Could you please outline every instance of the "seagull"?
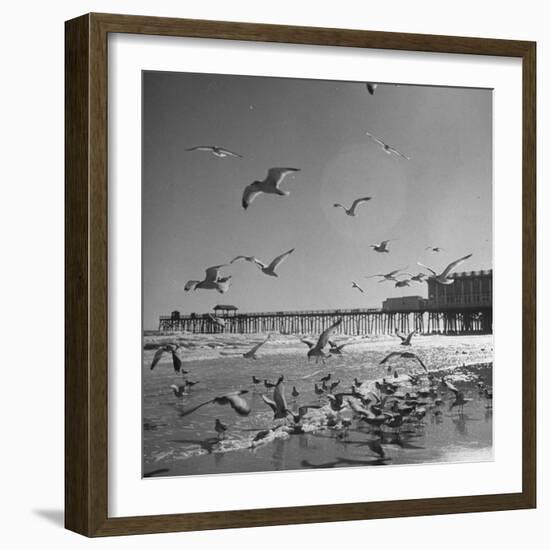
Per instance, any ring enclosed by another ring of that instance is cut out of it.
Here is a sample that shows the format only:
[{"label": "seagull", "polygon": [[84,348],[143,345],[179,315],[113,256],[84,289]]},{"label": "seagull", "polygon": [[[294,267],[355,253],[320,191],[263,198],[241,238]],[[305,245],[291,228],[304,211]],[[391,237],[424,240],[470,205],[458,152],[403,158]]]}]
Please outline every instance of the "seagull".
[{"label": "seagull", "polygon": [[264,386],[267,388],[271,388],[275,387],[276,384],[270,382],[266,379],[264,379]]},{"label": "seagull", "polygon": [[358,389],[363,383],[363,382],[358,380],[356,376],[354,379],[354,384]]},{"label": "seagull", "polygon": [[373,96],[378,85],[377,83],[367,82],[366,83],[366,87],[369,94]]},{"label": "seagull", "polygon": [[273,399],[271,399],[266,396],[262,394],[261,396],[263,400],[273,411],[274,415],[274,419],[284,418],[287,416],[288,408],[284,392],[283,376],[280,376],[275,386],[273,393]]},{"label": "seagull", "polygon": [[329,340],[329,342],[330,348],[329,353],[335,355],[341,355],[344,347],[350,344],[350,342],[346,342],[342,344],[338,345],[335,343]]},{"label": "seagull", "polygon": [[394,286],[399,288],[404,287],[409,287],[411,279],[404,279],[402,280],[396,280]]},{"label": "seagull", "polygon": [[302,419],[307,413],[309,409],[318,409],[322,407],[319,405],[303,405],[298,408],[298,412],[297,413],[293,411],[289,410],[287,410],[287,414],[291,415],[295,423],[299,423]]},{"label": "seagull", "polygon": [[206,151],[219,158],[234,157],[243,158],[243,156],[239,154],[222,147],[217,146],[213,145],[214,146],[198,146],[186,149],[184,150],[189,152],[194,151]]},{"label": "seagull", "polygon": [[216,431],[218,435],[218,439],[220,439],[227,429],[227,426],[222,423],[217,417],[215,420],[215,431]]},{"label": "seagull", "polygon": [[252,380],[254,384],[258,384],[262,381],[255,376],[256,375],[252,375]]},{"label": "seagull", "polygon": [[301,394],[300,393],[296,388],[294,385],[291,393],[291,394],[293,397],[297,397]]},{"label": "seagull", "polygon": [[256,197],[260,193],[272,194],[284,196],[288,196],[289,192],[280,189],[280,185],[285,176],[291,173],[300,171],[300,169],[294,168],[270,168],[265,179],[261,181],[257,180],[247,186],[244,190],[242,198],[242,207],[246,210]]},{"label": "seagull", "polygon": [[318,395],[321,395],[325,393],[325,391],[316,384],[318,383],[315,383],[314,386],[314,393]]},{"label": "seagull", "polygon": [[418,282],[422,283],[427,277],[427,275],[425,273],[421,272],[415,275],[407,272],[403,273],[411,277],[410,281]]},{"label": "seagull", "polygon": [[349,216],[355,217],[357,208],[361,203],[370,201],[372,197],[365,197],[361,198],[355,199],[349,209],[346,209],[343,205],[339,203],[335,203],[332,207],[339,207],[344,209],[345,213]]},{"label": "seagull", "polygon": [[184,391],[186,387],[185,385],[179,385],[171,384],[170,387],[174,393],[175,397],[182,397],[188,393]]},{"label": "seagull", "polygon": [[191,413],[204,406],[211,404],[225,405],[229,404],[235,411],[235,412],[241,416],[248,416],[251,410],[249,404],[241,396],[244,394],[248,393],[248,390],[241,390],[232,392],[216,397],[186,410],[180,413],[180,417],[186,416]]},{"label": "seagull", "polygon": [[460,264],[471,257],[472,253],[467,255],[452,262],[446,267],[442,273],[438,274],[432,269],[419,262],[417,262],[420,266],[425,268],[429,270],[433,275],[437,283],[444,285],[449,285],[454,283],[454,279],[449,276],[450,272]]},{"label": "seagull", "polygon": [[320,381],[321,382],[327,382],[331,379],[332,375],[333,374],[329,373],[328,374],[321,378]]},{"label": "seagull", "polygon": [[396,330],[395,333],[401,340],[401,345],[406,346],[410,346],[413,335],[415,335],[416,331],[411,332],[406,336],[402,334]]},{"label": "seagull", "polygon": [[411,352],[401,352],[395,351],[397,352],[392,352],[385,357],[380,363],[380,365],[384,364],[393,357],[399,357],[403,358],[416,359],[425,371],[428,372],[428,370],[426,366],[419,357],[415,354]]},{"label": "seagull", "polygon": [[390,154],[396,155],[405,159],[406,160],[411,160],[411,158],[405,155],[396,149],[389,145],[379,138],[368,132],[365,134],[373,141],[382,147],[382,148],[387,154],[392,155]]},{"label": "seagull", "polygon": [[351,393],[342,392],[342,393],[335,394],[327,393],[327,397],[329,400],[330,405],[332,410],[336,412],[340,412],[345,406],[344,401],[344,396],[351,396]]},{"label": "seagull", "polygon": [[177,350],[179,349],[180,345],[168,344],[161,346],[155,353],[149,370],[153,370],[165,352],[171,353],[172,357],[173,367],[176,372],[180,372],[182,364],[181,360],[177,354]]},{"label": "seagull", "polygon": [[365,276],[365,278],[367,278],[382,277],[382,279],[378,282],[383,282],[384,280],[395,281],[397,281],[396,280],[395,276],[399,273],[406,268],[400,268],[385,274],[375,274],[371,276]]},{"label": "seagull", "polygon": [[441,383],[455,395],[455,401],[450,405],[449,409],[453,409],[455,407],[459,407],[459,410],[462,412],[465,404],[471,401],[473,399],[465,398],[464,393],[456,388],[452,383],[443,378]]},{"label": "seagull", "polygon": [[370,244],[369,247],[373,248],[375,252],[384,253],[389,253],[389,250],[387,246],[388,242],[389,242],[396,239],[390,239],[382,241],[378,244]]},{"label": "seagull", "polygon": [[352,288],[356,288],[362,293],[364,293],[364,290],[354,281],[352,281],[352,285],[351,286]]},{"label": "seagull", "polygon": [[210,267],[205,270],[206,274],[204,280],[200,281],[196,280],[191,280],[187,282],[184,288],[185,291],[204,289],[213,289],[223,294],[229,289],[231,276],[220,278],[219,273],[222,268],[227,266],[229,264],[222,264]]},{"label": "seagull", "polygon": [[429,246],[425,248],[425,250],[429,250],[436,253],[444,250],[446,250],[441,247],[435,247]]},{"label": "seagull", "polygon": [[317,363],[320,357],[324,365],[324,359],[329,356],[322,350],[326,346],[331,335],[338,327],[342,322],[342,318],[340,318],[321,333],[316,344],[310,348],[307,354],[308,360],[312,357],[316,358]]},{"label": "seagull", "polygon": [[217,317],[216,316],[212,314],[208,314],[208,318],[215,324],[221,327],[221,328],[225,328],[226,324],[226,322],[224,319]]},{"label": "seagull", "polygon": [[270,339],[271,335],[269,333],[268,335],[264,340],[257,344],[253,347],[247,352],[243,354],[243,357],[248,359],[252,359],[256,360],[257,358],[256,353],[259,349],[262,346]]},{"label": "seagull", "polygon": [[275,277],[278,277],[278,275],[275,271],[279,264],[285,260],[295,249],[293,248],[282,254],[273,259],[271,263],[267,265],[255,257],[253,256],[238,256],[231,261],[230,264],[238,260],[242,259],[256,264],[264,274]]}]

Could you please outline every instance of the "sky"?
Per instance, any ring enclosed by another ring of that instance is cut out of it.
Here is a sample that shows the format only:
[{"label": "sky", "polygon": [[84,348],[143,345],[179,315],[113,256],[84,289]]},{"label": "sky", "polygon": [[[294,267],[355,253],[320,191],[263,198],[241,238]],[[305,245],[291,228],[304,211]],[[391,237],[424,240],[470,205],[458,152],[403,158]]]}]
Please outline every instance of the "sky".
[{"label": "sky", "polygon": [[[371,97],[364,83],[223,75],[156,72],[143,72],[142,181],[142,218],[143,328],[157,329],[159,316],[178,310],[183,313],[211,311],[216,304],[233,304],[242,312],[377,307],[386,297],[428,294],[425,283],[402,288],[366,276],[402,268],[417,274],[419,260],[439,272],[450,262],[472,252],[473,256],[457,270],[492,269],[492,90],[380,84]],[[265,276],[253,263],[237,262],[222,270],[223,275],[232,275],[232,286],[225,295],[212,290],[183,291],[189,279],[203,280],[206,267],[226,263],[238,255],[254,255],[266,263],[291,248],[296,249],[278,268],[279,278]],[[293,167],[302,170],[285,178],[281,186],[291,196],[259,195],[245,212],[241,205],[242,191],[251,182],[265,178],[269,167]],[[199,145],[218,145],[243,154],[243,158],[217,158],[207,152],[184,150]],[[336,201],[348,206],[355,198],[371,196],[371,201],[360,206],[356,217],[346,216],[342,209],[332,207]],[[366,136],[367,131],[411,157],[410,161],[386,153]],[[368,245],[390,238],[388,255],[375,252]],[[444,247],[438,254],[424,249],[430,245]],[[365,290],[364,294],[350,287],[354,280]]]}]

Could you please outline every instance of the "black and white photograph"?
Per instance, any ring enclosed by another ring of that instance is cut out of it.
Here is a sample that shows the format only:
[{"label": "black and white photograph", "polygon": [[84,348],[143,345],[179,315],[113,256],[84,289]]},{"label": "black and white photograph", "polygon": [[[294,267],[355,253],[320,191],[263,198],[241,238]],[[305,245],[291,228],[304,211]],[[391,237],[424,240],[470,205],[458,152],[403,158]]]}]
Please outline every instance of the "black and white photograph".
[{"label": "black and white photograph", "polygon": [[142,477],[182,476],[296,470],[493,461],[493,90],[487,89],[216,74],[142,71]]}]

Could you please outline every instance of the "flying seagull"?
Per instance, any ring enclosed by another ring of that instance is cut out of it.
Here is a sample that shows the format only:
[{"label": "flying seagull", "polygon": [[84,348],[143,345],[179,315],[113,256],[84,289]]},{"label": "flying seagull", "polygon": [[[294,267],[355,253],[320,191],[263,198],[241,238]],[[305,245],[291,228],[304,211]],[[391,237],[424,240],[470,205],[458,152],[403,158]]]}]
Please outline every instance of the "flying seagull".
[{"label": "flying seagull", "polygon": [[379,138],[368,132],[365,133],[369,138],[380,146],[387,154],[392,155],[390,154],[396,155],[405,159],[406,160],[412,160],[407,156],[393,147],[387,144]]},{"label": "flying seagull", "polygon": [[425,250],[429,250],[436,253],[445,250],[441,247],[435,247],[429,246],[425,248]]},{"label": "flying seagull", "polygon": [[408,346],[412,345],[411,344],[412,337],[415,335],[416,331],[411,332],[406,336],[402,334],[398,331],[396,329],[395,333],[401,340],[401,345]]},{"label": "flying seagull", "polygon": [[340,318],[326,329],[326,330],[322,332],[318,339],[317,343],[313,346],[311,346],[307,354],[308,360],[312,357],[316,358],[317,363],[320,357],[324,364],[324,360],[328,355],[323,350],[326,346],[332,333],[335,331],[342,322],[342,318]]},{"label": "flying seagull", "polygon": [[369,247],[373,248],[375,252],[384,253],[389,253],[389,250],[387,246],[388,242],[389,242],[396,239],[390,239],[382,241],[378,244],[370,244]]},{"label": "flying seagull", "polygon": [[361,293],[364,293],[364,290],[354,281],[352,281],[352,283],[351,287],[354,288],[358,289]]},{"label": "flying seagull", "polygon": [[256,197],[260,193],[272,194],[284,196],[288,196],[289,192],[280,189],[280,185],[285,176],[291,173],[300,171],[300,169],[294,168],[270,168],[265,179],[261,181],[255,181],[247,186],[244,190],[242,198],[242,207],[246,210]]},{"label": "flying seagull", "polygon": [[395,281],[396,281],[395,276],[405,268],[400,268],[385,274],[375,274],[371,276],[365,276],[365,278],[382,277],[382,279],[378,282],[383,282],[384,280]]},{"label": "flying seagull", "polygon": [[405,274],[410,276],[412,278],[409,280],[417,282],[424,282],[424,281],[427,277],[427,275],[426,274],[421,272],[415,275],[405,272]]},{"label": "flying seagull", "polygon": [[339,203],[335,203],[332,207],[338,207],[343,208],[346,214],[353,217],[356,216],[356,211],[358,206],[363,203],[371,200],[371,197],[364,197],[362,198],[355,199],[349,209],[348,209],[343,205]]},{"label": "flying seagull", "polygon": [[392,352],[385,357],[380,363],[380,365],[385,364],[389,360],[394,357],[399,357],[404,358],[413,359],[417,360],[423,369],[427,372],[429,371],[426,366],[419,357],[415,354],[411,352],[401,352],[395,351],[397,352]]},{"label": "flying seagull", "polygon": [[171,353],[172,357],[173,367],[176,372],[180,372],[182,364],[181,360],[177,354],[177,350],[178,350],[180,346],[172,344],[167,344],[162,346],[155,352],[150,368],[150,370],[153,370],[162,357],[166,352]]},{"label": "flying seagull", "polygon": [[377,83],[370,82],[366,82],[366,86],[367,90],[370,95],[374,95],[375,93],[375,91],[378,85]]},{"label": "flying seagull", "polygon": [[409,287],[411,279],[405,279],[401,280],[396,280],[395,283],[395,287],[401,288],[402,287]]},{"label": "flying seagull", "polygon": [[222,318],[216,316],[212,314],[208,314],[208,318],[216,325],[222,328],[224,328],[226,325],[226,321]]},{"label": "flying seagull", "polygon": [[272,410],[274,414],[274,419],[284,418],[287,416],[288,408],[286,400],[284,393],[284,385],[283,383],[284,377],[280,376],[275,386],[273,393],[273,399],[269,398],[263,394],[261,396],[263,400]]},{"label": "flying seagull", "polygon": [[344,347],[350,344],[350,342],[345,342],[341,344],[338,345],[338,344],[330,340],[329,341],[330,348],[329,353],[333,355],[342,355],[342,351]]},{"label": "flying seagull", "polygon": [[470,258],[472,255],[471,253],[467,255],[452,262],[446,267],[442,273],[438,274],[432,269],[419,262],[417,262],[420,266],[425,268],[429,270],[433,275],[435,277],[435,281],[443,285],[449,285],[454,283],[454,279],[448,276],[453,269],[466,260]]},{"label": "flying seagull", "polygon": [[187,282],[184,288],[185,291],[204,289],[213,289],[223,294],[229,290],[231,275],[223,278],[219,278],[219,273],[222,268],[227,266],[229,264],[221,264],[210,267],[205,270],[206,274],[204,280],[200,281],[196,280],[191,280]]},{"label": "flying seagull", "polygon": [[186,149],[184,151],[206,151],[219,158],[234,157],[243,158],[241,154],[236,153],[225,148],[213,145],[214,146],[198,146]]},{"label": "flying seagull", "polygon": [[295,249],[294,248],[278,256],[268,265],[267,265],[255,257],[253,256],[238,256],[231,261],[230,264],[238,260],[242,259],[256,264],[264,274],[275,277],[278,277],[278,275],[275,271],[279,264],[285,260]]},{"label": "flying seagull", "polygon": [[262,346],[270,339],[271,335],[269,333],[268,335],[265,339],[254,346],[248,351],[247,352],[243,354],[243,357],[248,359],[252,359],[256,360],[257,358],[256,353],[259,349]]},{"label": "flying seagull", "polygon": [[240,390],[238,391],[232,392],[219,396],[183,411],[180,414],[181,417],[187,416],[201,407],[211,404],[225,405],[229,404],[240,416],[248,416],[251,410],[249,404],[240,396],[249,392],[246,390]]}]

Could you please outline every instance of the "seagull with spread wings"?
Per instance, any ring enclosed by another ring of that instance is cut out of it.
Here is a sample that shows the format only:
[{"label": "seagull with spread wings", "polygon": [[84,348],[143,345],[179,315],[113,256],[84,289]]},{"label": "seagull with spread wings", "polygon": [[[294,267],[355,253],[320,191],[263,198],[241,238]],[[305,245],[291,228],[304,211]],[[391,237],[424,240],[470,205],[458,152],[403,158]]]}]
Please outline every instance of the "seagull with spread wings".
[{"label": "seagull with spread wings", "polygon": [[232,392],[216,397],[181,412],[180,415],[182,417],[186,416],[194,412],[200,408],[210,404],[226,405],[230,405],[236,413],[242,416],[248,416],[251,410],[249,405],[244,398],[240,397],[244,394],[248,393],[248,390],[241,390]]},{"label": "seagull with spread wings", "polygon": [[396,329],[395,333],[401,340],[401,345],[406,346],[410,346],[411,344],[412,337],[416,334],[416,331],[412,331],[407,335],[406,336],[402,334],[397,330]]},{"label": "seagull with spread wings", "polygon": [[285,376],[281,375],[278,380],[273,391],[273,398],[271,399],[263,394],[261,395],[262,399],[272,410],[274,414],[274,419],[286,418],[288,412],[288,408],[284,391],[284,377]]},{"label": "seagull with spread wings", "polygon": [[348,216],[352,216],[352,217],[356,216],[357,207],[361,204],[365,202],[371,201],[371,197],[362,197],[362,198],[355,199],[348,210],[344,205],[343,205],[339,203],[335,203],[332,207],[339,207],[343,209]]},{"label": "seagull with spread wings", "polygon": [[278,275],[275,271],[279,264],[283,262],[295,249],[293,248],[276,257],[268,266],[254,256],[237,256],[229,263],[233,263],[241,259],[256,264],[264,274],[275,277],[278,277]]},{"label": "seagull with spread wings", "polygon": [[370,278],[379,277],[383,278],[378,282],[383,282],[387,280],[390,281],[397,281],[396,276],[399,273],[404,269],[407,269],[405,268],[399,268],[388,273],[382,274],[375,274],[371,276],[365,276],[365,278]]},{"label": "seagull with spread wings", "polygon": [[230,284],[231,275],[221,278],[220,276],[220,270],[229,264],[222,264],[210,267],[205,270],[205,277],[203,281],[195,280],[189,280],[185,285],[184,290],[186,291],[202,289],[211,289],[216,290],[220,293],[225,293],[229,289],[231,282]]},{"label": "seagull with spread wings", "polygon": [[354,288],[358,289],[361,293],[364,293],[364,290],[354,281],[352,281],[352,283],[351,287]]},{"label": "seagull with spread wings", "polygon": [[446,250],[441,247],[435,246],[437,247],[429,246],[425,248],[425,250],[429,250],[437,253],[442,251],[444,250]]},{"label": "seagull with spread wings", "polygon": [[288,196],[290,192],[280,189],[280,185],[284,178],[289,174],[300,171],[300,169],[294,168],[279,168],[275,167],[268,170],[268,173],[265,179],[261,181],[255,181],[247,186],[244,190],[242,198],[242,205],[245,211],[260,193],[273,194],[283,196]]},{"label": "seagull with spread wings", "polygon": [[166,344],[159,347],[155,353],[149,370],[153,370],[160,360],[165,353],[171,353],[173,366],[175,372],[180,372],[182,364],[182,362],[177,353],[177,351],[181,346],[174,344]]},{"label": "seagull with spread wings", "polygon": [[407,160],[411,160],[411,158],[407,156],[398,150],[393,147],[389,145],[379,138],[368,132],[365,133],[369,138],[380,146],[387,154],[392,155],[392,154],[398,156]]},{"label": "seagull with spread wings", "polygon": [[380,365],[384,364],[392,358],[395,357],[399,357],[409,359],[415,359],[427,373],[428,371],[426,366],[419,357],[415,354],[411,352],[401,352],[395,351],[397,352],[392,352],[382,359]]},{"label": "seagull with spread wings", "polygon": [[370,244],[369,247],[373,248],[375,252],[382,253],[389,253],[388,244],[390,242],[396,239],[389,239],[382,241],[378,244]]},{"label": "seagull with spread wings", "polygon": [[184,150],[189,152],[194,151],[201,151],[210,152],[214,156],[221,158],[232,157],[243,158],[243,156],[239,154],[222,147],[213,145],[211,146],[197,146],[190,148]]},{"label": "seagull with spread wings", "polygon": [[452,270],[472,256],[472,253],[467,255],[452,262],[438,275],[434,270],[419,262],[417,262],[420,266],[425,268],[429,270],[433,275],[437,283],[444,285],[449,285],[454,283],[454,278],[449,276]]},{"label": "seagull with spread wings", "polygon": [[270,339],[271,335],[269,333],[266,338],[251,348],[250,350],[243,354],[243,357],[248,359],[252,359],[256,360],[257,359],[256,352]]},{"label": "seagull with spread wings", "polygon": [[307,354],[308,360],[315,356],[317,364],[320,357],[324,365],[325,359],[330,354],[326,354],[323,350],[326,346],[332,333],[339,327],[342,322],[342,318],[340,318],[321,333],[316,344],[311,346]]}]

